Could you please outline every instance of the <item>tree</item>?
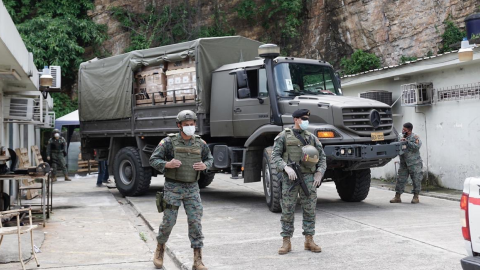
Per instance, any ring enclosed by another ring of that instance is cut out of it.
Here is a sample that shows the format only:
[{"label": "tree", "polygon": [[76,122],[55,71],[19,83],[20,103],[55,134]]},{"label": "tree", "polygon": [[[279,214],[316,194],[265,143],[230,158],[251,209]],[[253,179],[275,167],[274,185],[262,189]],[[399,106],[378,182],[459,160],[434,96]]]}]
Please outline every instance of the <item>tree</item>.
[{"label": "tree", "polygon": [[368,53],[361,50],[356,50],[349,59],[345,57],[341,59],[341,63],[340,63],[343,73],[348,75],[352,74],[356,74],[362,72],[374,69],[380,68],[381,62],[379,57],[372,53]]}]

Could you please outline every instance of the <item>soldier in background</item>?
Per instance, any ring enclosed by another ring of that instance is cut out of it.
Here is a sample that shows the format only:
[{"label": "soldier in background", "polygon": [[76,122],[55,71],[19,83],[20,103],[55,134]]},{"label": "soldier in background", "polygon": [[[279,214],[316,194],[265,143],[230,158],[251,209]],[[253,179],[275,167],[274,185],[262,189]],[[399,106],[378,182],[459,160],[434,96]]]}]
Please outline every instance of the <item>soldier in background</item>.
[{"label": "soldier in background", "polygon": [[207,270],[202,261],[202,255],[201,251],[204,237],[202,233],[201,219],[203,215],[203,208],[200,196],[198,182],[200,172],[210,168],[213,164],[213,158],[206,142],[200,138],[200,136],[194,134],[197,117],[193,111],[188,110],[184,110],[177,115],[176,122],[180,132],[175,134],[169,134],[167,138],[162,139],[150,158],[150,165],[157,170],[164,173],[165,178],[164,195],[163,199],[167,204],[157,238],[158,242],[154,257],[154,265],[158,268],[162,268],[165,248],[165,245],[176,222],[179,206],[183,203],[187,215],[189,230],[189,237],[191,246],[194,250],[194,259],[193,270]]},{"label": "soldier in background", "polygon": [[407,122],[403,126],[402,132],[403,136],[399,141],[406,142],[406,145],[403,145],[403,154],[400,155],[400,167],[398,173],[398,177],[395,190],[396,194],[394,198],[389,203],[401,203],[401,195],[404,191],[404,190],[409,174],[412,180],[414,197],[411,202],[414,204],[419,203],[419,193],[421,190],[421,183],[423,176],[422,169],[423,165],[419,150],[422,144],[419,136],[413,133],[413,125]]},{"label": "soldier in background", "polygon": [[52,176],[52,181],[56,181],[57,169],[63,171],[65,177],[65,181],[72,181],[68,176],[65,159],[67,146],[66,140],[60,135],[60,131],[58,129],[54,129],[52,134],[52,138],[49,139],[47,146],[47,160],[51,161],[53,170]]},{"label": "soldier in background", "polygon": [[[281,203],[282,211],[281,221],[282,229],[283,244],[277,253],[285,254],[291,251],[291,243],[290,239],[293,235],[294,229],[294,215],[297,198],[299,195],[303,211],[303,233],[305,236],[304,248],[313,252],[321,252],[321,248],[314,243],[313,236],[315,233],[315,212],[317,200],[317,187],[319,187],[326,170],[326,157],[321,144],[317,137],[311,133],[307,131],[310,113],[307,109],[301,109],[296,111],[292,114],[295,125],[292,129],[288,128],[281,132],[275,139],[272,154],[272,162],[276,164],[278,172],[283,173],[282,186],[282,199]],[[287,163],[289,158],[301,166],[301,170],[303,178],[310,193],[308,198],[304,193],[298,184],[290,192],[289,190],[297,179],[296,173]],[[310,157],[305,160],[306,156]]]}]

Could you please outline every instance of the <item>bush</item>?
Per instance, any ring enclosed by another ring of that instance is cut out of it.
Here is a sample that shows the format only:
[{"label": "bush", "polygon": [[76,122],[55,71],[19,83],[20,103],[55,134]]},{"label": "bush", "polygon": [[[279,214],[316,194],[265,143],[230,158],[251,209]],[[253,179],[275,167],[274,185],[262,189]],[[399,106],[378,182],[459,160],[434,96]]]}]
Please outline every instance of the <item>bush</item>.
[{"label": "bush", "polygon": [[418,58],[414,56],[401,56],[400,60],[401,64],[405,64],[407,62],[416,61]]},{"label": "bush", "polygon": [[361,50],[357,50],[352,54],[350,58],[345,57],[341,59],[340,65],[342,69],[342,73],[346,75],[355,74],[366,71],[374,69],[380,68],[381,62],[379,57],[372,53],[368,53]]},{"label": "bush", "polygon": [[439,51],[439,53],[441,53],[448,52],[453,50],[450,46],[454,44],[462,41],[463,37],[466,37],[466,32],[461,30],[456,26],[454,22],[449,19],[445,20],[447,21],[444,21],[445,26],[445,30],[443,34],[441,35],[442,39],[442,47]]}]

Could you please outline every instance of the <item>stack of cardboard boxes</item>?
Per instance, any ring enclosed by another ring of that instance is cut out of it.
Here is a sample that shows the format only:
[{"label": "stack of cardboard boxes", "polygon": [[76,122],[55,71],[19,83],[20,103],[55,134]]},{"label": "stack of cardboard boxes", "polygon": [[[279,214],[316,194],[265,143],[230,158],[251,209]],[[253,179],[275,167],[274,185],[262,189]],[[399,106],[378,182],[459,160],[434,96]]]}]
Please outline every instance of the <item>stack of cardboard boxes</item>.
[{"label": "stack of cardboard boxes", "polygon": [[161,66],[147,67],[143,69],[135,74],[135,82],[134,89],[136,97],[136,102],[137,106],[143,106],[160,105],[176,103],[182,103],[195,102],[196,88],[196,72],[194,59],[188,58],[181,61],[169,63]]}]

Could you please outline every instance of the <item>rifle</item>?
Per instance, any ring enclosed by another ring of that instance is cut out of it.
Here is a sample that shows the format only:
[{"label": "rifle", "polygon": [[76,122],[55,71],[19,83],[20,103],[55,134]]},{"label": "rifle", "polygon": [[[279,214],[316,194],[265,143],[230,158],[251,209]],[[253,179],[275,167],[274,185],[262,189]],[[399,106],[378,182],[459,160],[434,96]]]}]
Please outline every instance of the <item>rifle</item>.
[{"label": "rifle", "polygon": [[289,189],[288,191],[290,192],[295,186],[300,185],[301,188],[306,196],[308,197],[310,194],[307,187],[305,182],[303,178],[303,176],[301,172],[300,165],[290,159],[290,155],[288,155],[288,162],[290,163],[286,164],[291,167],[293,169],[297,176],[297,180],[294,183]]}]

